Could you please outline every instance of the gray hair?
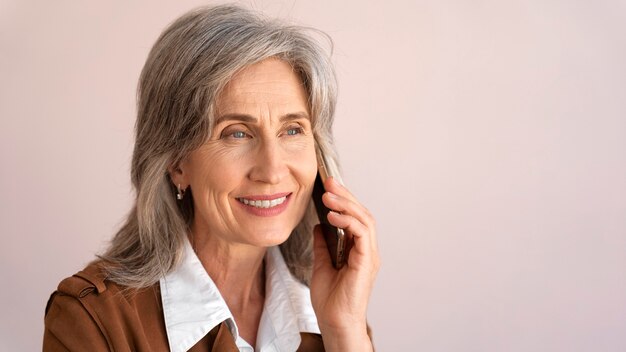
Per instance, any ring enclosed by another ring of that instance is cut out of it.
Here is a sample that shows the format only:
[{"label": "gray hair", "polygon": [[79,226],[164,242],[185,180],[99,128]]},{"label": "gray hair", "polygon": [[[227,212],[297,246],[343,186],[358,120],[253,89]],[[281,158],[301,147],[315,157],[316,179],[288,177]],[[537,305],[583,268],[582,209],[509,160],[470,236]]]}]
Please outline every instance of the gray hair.
[{"label": "gray hair", "polygon": [[[329,54],[309,32],[324,34],[318,31],[264,18],[249,10],[233,5],[223,5],[193,10],[179,18],[164,30],[151,50],[139,80],[137,96],[138,112],[136,124],[136,137],[131,170],[131,177],[136,196],[136,201],[124,224],[113,238],[108,249],[99,257],[104,261],[109,279],[128,288],[140,288],[150,286],[175,268],[181,258],[184,241],[193,218],[193,202],[189,192],[182,202],[176,202],[176,189],[168,175],[168,168],[176,164],[208,139],[213,128],[216,99],[233,75],[245,67],[272,57],[287,61],[300,77],[307,93],[314,137],[329,161],[328,167],[338,176],[338,163],[331,130],[337,95],[336,80]],[[312,263],[312,228],[319,221],[311,201],[307,211],[286,242],[280,246],[291,273],[303,282],[309,283]],[[323,35],[332,44],[330,37]]]}]

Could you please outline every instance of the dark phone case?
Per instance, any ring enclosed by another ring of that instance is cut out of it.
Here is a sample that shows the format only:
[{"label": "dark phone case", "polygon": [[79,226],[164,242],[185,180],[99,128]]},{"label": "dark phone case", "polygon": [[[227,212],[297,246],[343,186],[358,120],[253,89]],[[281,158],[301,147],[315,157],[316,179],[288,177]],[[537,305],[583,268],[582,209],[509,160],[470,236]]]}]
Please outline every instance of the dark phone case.
[{"label": "dark phone case", "polygon": [[346,239],[344,238],[342,242],[339,238],[345,236],[342,230],[330,224],[327,217],[330,210],[322,203],[322,196],[325,191],[320,175],[318,173],[315,180],[312,198],[314,202],[320,222],[321,229],[324,235],[331,258],[333,266],[339,270],[345,263],[347,254],[345,250]]}]

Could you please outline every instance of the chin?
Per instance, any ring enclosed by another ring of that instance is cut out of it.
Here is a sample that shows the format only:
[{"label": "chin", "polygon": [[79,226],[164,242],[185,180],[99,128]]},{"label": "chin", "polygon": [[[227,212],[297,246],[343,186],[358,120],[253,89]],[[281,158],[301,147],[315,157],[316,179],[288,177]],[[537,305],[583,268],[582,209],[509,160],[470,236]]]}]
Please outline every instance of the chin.
[{"label": "chin", "polygon": [[288,239],[291,234],[291,230],[287,232],[283,230],[283,231],[274,232],[272,231],[268,232],[260,231],[258,232],[251,238],[256,237],[252,244],[259,247],[265,247],[265,248],[279,245],[283,243]]}]

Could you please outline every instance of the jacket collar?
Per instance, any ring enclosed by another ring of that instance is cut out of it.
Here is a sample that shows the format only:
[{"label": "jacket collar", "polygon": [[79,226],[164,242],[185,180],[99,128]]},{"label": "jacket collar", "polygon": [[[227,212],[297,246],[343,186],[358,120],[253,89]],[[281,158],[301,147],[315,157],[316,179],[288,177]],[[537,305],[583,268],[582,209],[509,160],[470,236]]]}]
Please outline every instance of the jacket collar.
[{"label": "jacket collar", "polygon": [[[204,268],[187,239],[185,242],[182,263],[173,271],[160,280],[161,294],[165,324],[171,352],[187,351],[215,327],[224,321],[239,346],[243,341],[239,336],[236,323],[217,287]],[[320,333],[310,299],[310,290],[291,275],[278,247],[269,247],[265,258],[266,282],[266,297],[257,338],[257,345],[260,351],[273,348],[280,350],[296,350],[301,342],[300,332]]]}]

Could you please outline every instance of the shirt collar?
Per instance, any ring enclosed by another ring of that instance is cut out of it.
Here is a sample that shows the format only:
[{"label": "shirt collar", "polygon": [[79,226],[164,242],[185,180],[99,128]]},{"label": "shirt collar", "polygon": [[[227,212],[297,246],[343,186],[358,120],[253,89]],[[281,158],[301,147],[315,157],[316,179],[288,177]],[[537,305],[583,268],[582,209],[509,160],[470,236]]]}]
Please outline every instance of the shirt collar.
[{"label": "shirt collar", "polygon": [[[187,239],[185,241],[183,258],[180,266],[160,280],[161,296],[166,330],[171,352],[187,351],[220,323],[224,321],[237,341],[241,341],[235,321],[217,287],[204,268]],[[300,332],[320,333],[316,318],[311,304],[309,288],[292,276],[278,247],[269,247],[265,258],[266,282],[266,297],[257,337],[257,345],[260,351],[276,349],[281,350],[296,350],[300,343]]]},{"label": "shirt collar", "polygon": [[298,350],[301,340],[300,332],[320,334],[315,313],[312,306],[309,288],[292,276],[278,247],[270,247],[266,256],[266,299],[261,319],[257,341],[260,352],[265,350],[292,351]]}]

